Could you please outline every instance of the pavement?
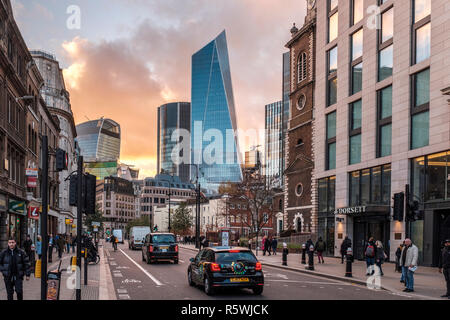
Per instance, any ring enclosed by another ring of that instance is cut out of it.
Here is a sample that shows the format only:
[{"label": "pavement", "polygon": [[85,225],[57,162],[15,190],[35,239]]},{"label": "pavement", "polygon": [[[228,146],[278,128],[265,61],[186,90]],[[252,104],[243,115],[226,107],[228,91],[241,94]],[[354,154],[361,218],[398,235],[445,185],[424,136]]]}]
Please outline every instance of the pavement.
[{"label": "pavement", "polygon": [[[101,276],[100,268],[102,264],[102,258],[103,249],[101,243],[99,245],[99,250],[101,259],[99,265],[88,265],[88,283],[86,287],[84,284],[84,262],[82,259],[81,280],[81,300],[99,300],[99,291]],[[62,257],[61,270],[60,295],[59,300],[76,300],[75,279],[75,273],[68,272],[71,259],[76,253],[69,252],[71,253],[64,253]],[[29,281],[23,280],[24,300],[41,300],[41,279],[35,277],[33,272]],[[57,269],[60,261],[56,252],[53,252],[53,262],[48,264],[48,271]],[[0,301],[7,300],[7,295],[4,282],[2,279],[0,282]],[[14,299],[17,299],[16,294],[14,294]]]},{"label": "pavement", "polygon": [[[318,260],[316,256],[314,258],[314,271],[306,270],[306,265],[301,263],[301,254],[289,254],[288,259],[287,266],[282,266],[282,254],[272,255],[265,254],[265,257],[259,249],[257,256],[258,260],[264,265],[297,272],[340,281],[367,286],[369,281],[369,286],[373,286],[377,285],[383,289],[396,294],[404,295],[404,286],[400,281],[401,274],[395,271],[395,263],[384,263],[382,266],[384,276],[378,277],[370,277],[366,276],[366,265],[365,261],[355,261],[352,265],[352,278],[345,277],[346,264],[341,264],[341,259],[333,257],[324,257],[324,264],[318,264]],[[438,272],[438,268],[424,267],[420,266],[415,273],[414,280],[414,287],[415,291],[407,295],[417,299],[448,300],[439,297],[446,292],[444,276]],[[180,245],[188,249],[198,251],[194,245]],[[308,262],[308,256],[306,256],[306,262]]]}]

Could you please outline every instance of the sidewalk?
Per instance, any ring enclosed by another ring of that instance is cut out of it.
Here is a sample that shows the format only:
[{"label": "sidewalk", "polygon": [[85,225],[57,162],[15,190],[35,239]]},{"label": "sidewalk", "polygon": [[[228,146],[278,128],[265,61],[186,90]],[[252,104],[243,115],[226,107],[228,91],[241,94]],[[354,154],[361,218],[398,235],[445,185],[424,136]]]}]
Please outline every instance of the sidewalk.
[{"label": "sidewalk", "polygon": [[[84,260],[82,260],[81,277],[81,296],[82,300],[99,300],[100,274],[100,268],[103,260],[104,261],[102,245],[100,241],[99,246],[99,251],[101,262],[97,265],[90,264],[88,267],[88,285],[84,286]],[[77,254],[70,252],[70,254],[66,253],[63,254],[61,268],[62,273],[60,287],[60,300],[76,300],[76,291],[73,285],[73,281],[75,273],[68,273],[67,268],[69,267],[72,255],[73,256]],[[32,273],[29,281],[23,280],[24,300],[41,300],[41,278],[35,278],[34,273]],[[53,252],[53,262],[48,265],[48,271],[57,269],[60,261],[56,252]],[[0,300],[7,300],[7,296],[3,276],[1,276],[0,285]],[[13,299],[17,299],[16,293]]]},{"label": "sidewalk", "polygon": [[[366,266],[365,261],[355,261],[352,266],[353,278],[345,277],[345,272],[346,264],[341,264],[341,258],[325,257],[325,264],[319,264],[316,255],[314,258],[314,271],[306,270],[306,265],[301,264],[301,254],[288,254],[288,266],[282,266],[282,254],[262,256],[262,251],[258,250],[257,259],[264,265],[281,268],[289,270],[317,276],[364,285],[367,285]],[[425,267],[419,266],[414,277],[414,288],[415,292],[407,294],[410,296],[416,296],[423,299],[439,299],[446,291],[444,276],[438,272],[438,268]],[[381,266],[385,275],[380,278],[382,288],[395,293],[403,294],[404,285],[399,282],[402,274],[395,272],[395,265],[392,263],[386,263]],[[187,245],[181,244],[180,247],[197,251],[194,245]],[[306,262],[308,262],[308,256],[306,256]],[[254,254],[256,255],[255,249]]]}]

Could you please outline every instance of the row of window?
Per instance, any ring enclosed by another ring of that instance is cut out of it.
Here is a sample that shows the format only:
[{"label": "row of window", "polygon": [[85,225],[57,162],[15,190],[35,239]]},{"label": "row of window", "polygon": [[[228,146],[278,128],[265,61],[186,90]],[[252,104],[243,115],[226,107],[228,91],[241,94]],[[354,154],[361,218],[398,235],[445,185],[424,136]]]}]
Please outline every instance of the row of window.
[{"label": "row of window", "polygon": [[[169,190],[151,189],[144,189],[144,194],[164,194],[168,195],[169,194]],[[192,192],[186,192],[171,190],[171,195],[188,197],[192,195]]]}]

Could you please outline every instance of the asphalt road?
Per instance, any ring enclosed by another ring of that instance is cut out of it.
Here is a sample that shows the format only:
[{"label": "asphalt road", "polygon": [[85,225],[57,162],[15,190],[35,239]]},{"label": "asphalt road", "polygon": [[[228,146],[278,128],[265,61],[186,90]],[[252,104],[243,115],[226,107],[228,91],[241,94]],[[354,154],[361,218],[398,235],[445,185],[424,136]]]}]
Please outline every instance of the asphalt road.
[{"label": "asphalt road", "polygon": [[317,277],[271,267],[263,266],[265,277],[264,293],[260,296],[253,295],[252,290],[242,289],[222,289],[213,296],[207,296],[201,287],[189,287],[187,280],[187,270],[190,258],[195,256],[195,252],[187,249],[180,248],[178,265],[168,262],[161,262],[149,265],[142,261],[142,255],[140,250],[134,251],[130,250],[127,243],[118,246],[118,250],[114,252],[110,243],[105,243],[105,250],[114,285],[116,295],[119,300],[248,300],[315,300],[319,299],[330,300],[381,300],[408,299],[407,295],[400,295],[381,290],[372,290],[363,286]]}]

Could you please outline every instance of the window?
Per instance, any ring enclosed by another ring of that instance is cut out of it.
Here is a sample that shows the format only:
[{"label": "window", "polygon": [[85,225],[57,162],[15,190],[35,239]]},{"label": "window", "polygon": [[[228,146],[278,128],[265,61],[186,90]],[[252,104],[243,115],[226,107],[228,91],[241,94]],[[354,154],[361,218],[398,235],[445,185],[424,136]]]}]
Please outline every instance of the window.
[{"label": "window", "polygon": [[296,187],[295,191],[298,198],[299,197],[302,195],[303,191],[303,186],[300,182]]},{"label": "window", "polygon": [[297,109],[301,111],[305,106],[306,104],[306,98],[305,94],[301,94],[298,99],[297,102]]},{"label": "window", "polygon": [[338,6],[337,8],[338,1],[336,0],[328,0],[328,42],[332,42],[337,37],[338,33]]},{"label": "window", "polygon": [[333,212],[335,209],[335,188],[336,176],[325,178],[318,180],[318,196],[319,208],[319,212]]},{"label": "window", "polygon": [[337,101],[337,47],[335,47],[328,51],[328,68],[327,75],[328,79],[327,92],[327,106],[334,105]]},{"label": "window", "polygon": [[364,14],[363,0],[352,0],[352,13],[351,20],[352,18],[351,25],[354,25],[358,23],[363,18]]},{"label": "window", "polygon": [[392,86],[389,86],[377,92],[377,153],[377,157],[382,157],[387,156],[391,154],[392,128]]},{"label": "window", "polygon": [[379,30],[378,39],[379,39],[378,44],[378,81],[381,81],[391,76],[393,67],[393,10],[392,6],[391,8],[381,13],[381,29]]},{"label": "window", "polygon": [[350,124],[349,129],[350,127],[349,134],[349,164],[355,164],[361,162],[361,133],[362,111],[362,101],[358,100],[350,105]]},{"label": "window", "polygon": [[307,78],[307,56],[305,52],[304,52],[300,54],[298,58],[298,84]]},{"label": "window", "polygon": [[349,197],[349,206],[355,206],[373,204],[390,205],[391,179],[391,167],[390,163],[385,165],[356,171],[349,174],[349,184],[350,188]]},{"label": "window", "polygon": [[411,118],[411,150],[429,145],[429,101],[430,97],[429,78],[429,68],[412,76],[412,95]]},{"label": "window", "polygon": [[362,90],[362,70],[363,62],[362,64],[363,44],[363,29],[361,29],[351,35],[351,76],[350,95],[354,94]]},{"label": "window", "polygon": [[431,0],[413,0],[413,13],[412,40],[413,43],[412,64],[420,63],[430,57],[430,50],[431,28]]},{"label": "window", "polygon": [[326,116],[327,126],[326,156],[326,170],[328,170],[335,169],[336,165],[336,111],[331,113]]}]

